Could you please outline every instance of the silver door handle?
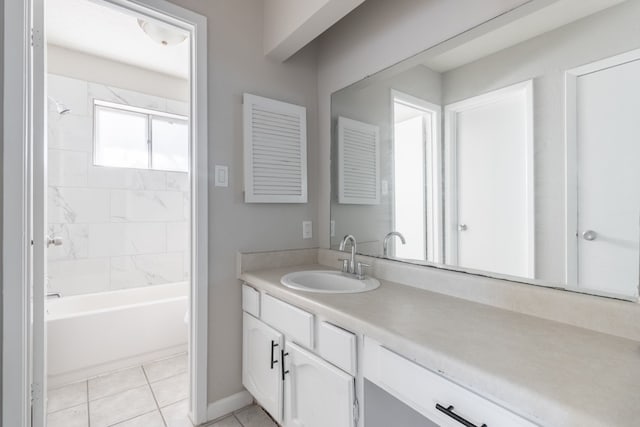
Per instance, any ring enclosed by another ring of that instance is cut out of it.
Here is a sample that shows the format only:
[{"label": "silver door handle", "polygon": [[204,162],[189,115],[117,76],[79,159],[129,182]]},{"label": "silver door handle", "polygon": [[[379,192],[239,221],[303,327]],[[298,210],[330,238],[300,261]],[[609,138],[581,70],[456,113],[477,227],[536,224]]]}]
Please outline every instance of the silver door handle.
[{"label": "silver door handle", "polygon": [[468,227],[467,226],[466,224],[459,224],[458,226],[458,230],[461,231],[466,231]]},{"label": "silver door handle", "polygon": [[591,230],[587,230],[582,233],[583,240],[592,241],[596,240],[597,236],[597,234],[595,231]]},{"label": "silver door handle", "polygon": [[47,247],[54,246],[60,246],[63,244],[63,240],[61,237],[53,236],[47,236],[46,241],[46,243]]}]

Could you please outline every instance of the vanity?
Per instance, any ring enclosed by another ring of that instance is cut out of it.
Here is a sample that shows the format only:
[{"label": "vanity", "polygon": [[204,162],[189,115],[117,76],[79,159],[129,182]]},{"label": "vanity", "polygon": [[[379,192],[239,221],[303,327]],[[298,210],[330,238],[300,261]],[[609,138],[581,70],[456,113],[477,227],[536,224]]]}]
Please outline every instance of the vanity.
[{"label": "vanity", "polygon": [[318,293],[292,289],[281,284],[281,278],[289,273],[310,270],[334,270],[335,263],[300,265],[241,272],[244,331],[243,340],[243,385],[277,422],[284,426],[452,426],[633,426],[640,417],[640,408],[636,403],[640,390],[640,346],[639,342],[497,308],[385,280],[374,290],[358,293]]}]

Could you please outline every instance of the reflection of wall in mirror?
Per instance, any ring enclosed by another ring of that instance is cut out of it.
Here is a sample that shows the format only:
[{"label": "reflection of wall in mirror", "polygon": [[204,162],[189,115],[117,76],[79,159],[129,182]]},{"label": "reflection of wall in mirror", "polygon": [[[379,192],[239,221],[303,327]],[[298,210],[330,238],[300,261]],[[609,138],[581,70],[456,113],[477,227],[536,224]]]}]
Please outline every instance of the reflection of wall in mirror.
[{"label": "reflection of wall in mirror", "polygon": [[[382,255],[382,241],[385,235],[393,229],[393,202],[392,195],[393,183],[392,130],[390,123],[392,112],[391,91],[394,89],[435,104],[440,104],[441,98],[440,88],[441,84],[440,75],[422,66],[418,66],[390,78],[378,80],[364,87],[354,87],[332,94],[332,125],[335,133],[337,119],[341,116],[379,126],[380,136],[381,182],[388,187],[389,192],[382,190],[379,205],[354,205],[337,203],[337,163],[335,157],[332,163],[332,191],[333,197],[331,209],[332,219],[336,221],[334,235],[331,239],[331,247],[337,248],[342,237],[347,234],[353,234],[357,239],[359,252],[374,255]],[[333,138],[332,154],[337,152],[337,138]]]}]

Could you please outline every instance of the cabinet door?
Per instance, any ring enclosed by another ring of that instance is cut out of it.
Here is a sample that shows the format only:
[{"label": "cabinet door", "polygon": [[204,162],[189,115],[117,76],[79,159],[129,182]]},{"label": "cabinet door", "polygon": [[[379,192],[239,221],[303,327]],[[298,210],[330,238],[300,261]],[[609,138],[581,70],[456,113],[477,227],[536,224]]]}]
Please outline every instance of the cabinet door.
[{"label": "cabinet door", "polygon": [[288,372],[285,376],[285,400],[284,404],[285,416],[284,427],[354,427],[354,405],[355,401],[354,378],[298,346],[290,343],[286,343],[283,361],[285,367]]},{"label": "cabinet door", "polygon": [[243,384],[256,400],[274,419],[280,423],[282,419],[282,398],[283,394],[280,363],[280,357],[284,342],[282,334],[245,312],[243,316],[243,359],[242,376]]}]

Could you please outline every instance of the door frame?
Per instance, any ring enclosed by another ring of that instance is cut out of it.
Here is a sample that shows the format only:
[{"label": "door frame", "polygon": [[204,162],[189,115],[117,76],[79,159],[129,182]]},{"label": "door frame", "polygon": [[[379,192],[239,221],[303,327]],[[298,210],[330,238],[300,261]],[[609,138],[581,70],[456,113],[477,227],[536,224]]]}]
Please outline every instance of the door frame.
[{"label": "door frame", "polygon": [[444,192],[445,200],[444,204],[445,210],[445,263],[456,266],[458,262],[458,208],[457,131],[457,114],[498,100],[515,92],[525,92],[527,102],[526,109],[527,120],[526,129],[526,163],[527,211],[526,225],[528,259],[527,264],[528,277],[533,278],[535,274],[535,191],[534,168],[534,136],[533,103],[533,80],[527,80],[444,106],[444,127],[445,131],[444,144],[444,171],[445,181]]},{"label": "door frame", "polygon": [[[566,268],[565,273],[566,286],[572,289],[579,290],[578,277],[578,241],[579,237],[578,222],[578,174],[577,95],[577,81],[579,77],[613,67],[640,60],[640,49],[636,49],[627,52],[592,62],[565,71],[565,192],[566,196],[565,217],[565,226],[566,230],[565,249]],[[588,293],[594,293],[591,289]]]},{"label": "door frame", "polygon": [[[33,28],[33,17],[45,12],[37,7],[42,1],[4,1],[4,66],[3,135],[2,254],[3,328],[2,357],[2,425],[24,427],[31,425],[31,408],[32,386],[38,398],[38,384],[32,377],[33,357],[45,357],[33,353],[31,310],[33,262],[31,251],[34,227],[30,220],[34,170],[31,160],[33,153],[33,117],[38,110],[34,111],[32,70],[34,62],[31,45],[45,42],[42,29]],[[208,322],[208,190],[207,31],[207,21],[205,17],[164,0],[101,0],[117,7],[124,8],[185,29],[191,34],[191,77],[190,81],[191,109],[190,122],[192,139],[191,150],[191,283],[189,340],[190,416],[195,423],[207,422]]]},{"label": "door frame", "polygon": [[[430,115],[433,124],[431,134],[424,148],[425,152],[425,202],[426,210],[425,214],[426,250],[425,258],[427,262],[439,264],[443,262],[443,235],[442,218],[443,214],[442,201],[442,145],[441,141],[442,129],[442,106],[392,88],[391,90],[390,107],[392,128],[390,132],[391,148],[395,147],[395,104],[398,102],[421,111],[426,115]],[[392,230],[395,230],[395,190],[393,194],[391,215],[392,223]],[[393,240],[392,245],[397,244]],[[392,175],[395,176],[395,169]]]}]

